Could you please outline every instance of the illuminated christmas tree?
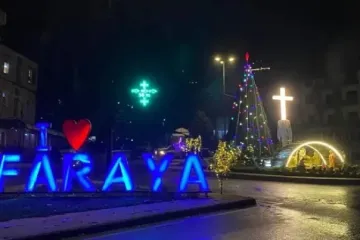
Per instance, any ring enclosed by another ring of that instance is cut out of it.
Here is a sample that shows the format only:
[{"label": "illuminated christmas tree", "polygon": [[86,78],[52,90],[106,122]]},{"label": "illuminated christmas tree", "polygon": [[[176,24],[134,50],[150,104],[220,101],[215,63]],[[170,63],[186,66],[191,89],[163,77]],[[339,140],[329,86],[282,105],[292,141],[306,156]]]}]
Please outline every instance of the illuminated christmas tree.
[{"label": "illuminated christmas tree", "polygon": [[237,93],[233,105],[233,114],[230,125],[228,135],[231,141],[238,146],[241,146],[243,157],[247,159],[252,159],[269,156],[273,155],[273,143],[267,121],[266,115],[260,95],[254,79],[254,71],[267,69],[265,68],[253,69],[249,61],[249,55],[247,52],[245,56],[246,62],[244,69],[244,74],[242,82],[238,85]]}]

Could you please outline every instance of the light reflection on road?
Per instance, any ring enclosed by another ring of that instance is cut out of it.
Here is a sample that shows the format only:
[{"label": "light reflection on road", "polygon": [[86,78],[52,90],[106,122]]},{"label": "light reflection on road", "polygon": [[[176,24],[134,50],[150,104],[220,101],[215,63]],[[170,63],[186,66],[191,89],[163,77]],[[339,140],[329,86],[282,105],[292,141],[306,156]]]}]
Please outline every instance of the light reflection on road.
[{"label": "light reflection on road", "polygon": [[225,240],[239,239],[260,240],[272,240],[287,239],[291,240],[310,239],[355,239],[348,236],[349,230],[347,224],[332,220],[328,221],[323,219],[318,219],[302,213],[298,211],[282,208],[272,211],[264,207],[256,207],[248,209],[230,212],[214,215],[188,218],[180,221],[171,222],[164,224],[131,230],[109,235],[108,236],[91,238],[95,240],[106,240],[125,239],[130,240],[134,239],[181,240],[185,239],[192,240],[204,239]]},{"label": "light reflection on road", "polygon": [[[360,196],[360,187],[354,186],[332,186],[268,182],[237,180],[228,180],[225,184],[225,192],[238,195],[255,197],[258,201],[257,207],[213,215],[193,217],[153,226],[141,227],[108,235],[91,238],[96,240],[125,239],[131,239],[181,240],[185,239],[192,240],[212,239],[219,240],[245,239],[268,240],[287,239],[291,240],[312,239],[330,240],[335,239],[360,239],[360,204],[358,200]],[[217,185],[216,181],[211,181],[214,190]]]}]

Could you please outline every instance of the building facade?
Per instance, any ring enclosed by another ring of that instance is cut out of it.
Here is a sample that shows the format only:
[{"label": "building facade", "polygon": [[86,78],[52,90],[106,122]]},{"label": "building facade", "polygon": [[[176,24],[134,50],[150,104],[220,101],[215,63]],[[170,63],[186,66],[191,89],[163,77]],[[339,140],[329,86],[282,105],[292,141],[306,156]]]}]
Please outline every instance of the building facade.
[{"label": "building facade", "polygon": [[38,68],[37,64],[17,52],[2,44],[0,44],[0,146],[3,148],[11,148],[16,147],[20,148],[33,149],[37,143],[37,132],[33,127],[35,122],[36,106],[37,74]]},{"label": "building facade", "polygon": [[13,118],[18,119],[28,124],[34,124],[35,120],[36,104],[37,76],[38,67],[36,63],[32,61],[4,45],[0,44],[0,95],[1,101],[0,108],[0,118]]},{"label": "building facade", "polygon": [[[34,154],[34,150],[38,144],[39,132],[35,126],[36,104],[36,97],[38,78],[38,64],[1,43],[3,40],[2,31],[6,25],[6,13],[0,9],[0,151],[12,151],[21,152],[24,154]],[[59,150],[68,146],[62,133],[49,129],[48,144]]]},{"label": "building facade", "polygon": [[294,103],[297,110],[292,119],[295,141],[299,140],[320,139],[329,141],[345,150],[346,156],[354,163],[360,163],[360,74],[359,70],[357,76],[351,80],[345,80],[345,76],[339,76],[338,81],[329,83],[322,79],[316,79],[311,85],[304,85],[298,88],[297,97]]}]

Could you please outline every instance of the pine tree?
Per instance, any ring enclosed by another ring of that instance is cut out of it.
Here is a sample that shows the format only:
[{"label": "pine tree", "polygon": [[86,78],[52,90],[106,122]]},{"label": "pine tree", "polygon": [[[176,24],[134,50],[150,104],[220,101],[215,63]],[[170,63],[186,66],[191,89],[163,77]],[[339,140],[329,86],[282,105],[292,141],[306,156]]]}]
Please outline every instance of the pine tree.
[{"label": "pine tree", "polygon": [[242,82],[238,85],[237,93],[232,107],[234,112],[231,121],[228,134],[230,140],[235,144],[241,146],[243,155],[246,158],[252,159],[267,156],[271,156],[273,152],[273,143],[267,121],[266,115],[260,95],[254,79],[254,72],[250,63],[249,62],[249,54],[246,52],[246,63],[244,67],[244,74]]}]

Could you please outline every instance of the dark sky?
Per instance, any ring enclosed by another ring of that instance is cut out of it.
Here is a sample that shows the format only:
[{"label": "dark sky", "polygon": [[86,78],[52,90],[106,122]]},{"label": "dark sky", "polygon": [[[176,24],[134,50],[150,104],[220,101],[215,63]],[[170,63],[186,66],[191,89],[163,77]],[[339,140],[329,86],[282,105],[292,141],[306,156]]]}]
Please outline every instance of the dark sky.
[{"label": "dark sky", "polygon": [[[285,63],[293,68],[299,67],[298,62],[309,58],[309,54],[322,53],[324,47],[336,37],[340,36],[357,24],[354,4],[335,2],[302,2],[297,3],[286,1],[237,1],[233,0],[217,1],[156,1],[157,4],[136,0],[130,1],[112,0],[113,12],[116,23],[114,27],[123,32],[126,38],[144,37],[139,42],[146,41],[146,37],[139,32],[148,29],[153,29],[154,37],[182,42],[203,41],[213,51],[226,51],[239,53],[246,49],[262,59],[273,62]],[[40,0],[29,1],[21,0],[3,0],[0,4],[8,13],[7,39],[19,48],[28,48],[43,32],[56,32],[71,25],[94,30],[103,16],[106,12],[107,0],[80,0],[76,1],[66,0],[56,0],[52,1]]]},{"label": "dark sky", "polygon": [[[294,72],[303,76],[324,75],[326,60],[329,44],[348,38],[357,37],[356,26],[360,23],[356,13],[356,6],[352,3],[305,1],[237,1],[233,0],[213,1],[163,1],[113,0],[111,10],[105,0],[49,0],[2,0],[0,5],[8,14],[8,24],[5,30],[5,43],[20,52],[38,62],[40,66],[39,81],[39,110],[42,114],[53,108],[50,102],[55,103],[59,97],[76,109],[65,113],[71,116],[79,112],[75,102],[84,109],[80,115],[99,114],[93,109],[106,109],[108,99],[115,103],[108,93],[116,88],[116,96],[124,95],[130,85],[134,84],[134,77],[150,76],[154,82],[166,90],[163,96],[168,101],[157,107],[168,109],[181,108],[185,103],[175,103],[184,90],[187,95],[196,95],[198,90],[189,90],[185,84],[192,79],[201,82],[203,87],[211,83],[216,73],[212,59],[214,53],[235,54],[241,61],[245,52],[249,51],[253,60],[261,60],[278,72]],[[169,102],[175,102],[173,106],[169,107]],[[110,84],[115,80],[116,87]],[[192,99],[183,100],[191,103]]]}]

